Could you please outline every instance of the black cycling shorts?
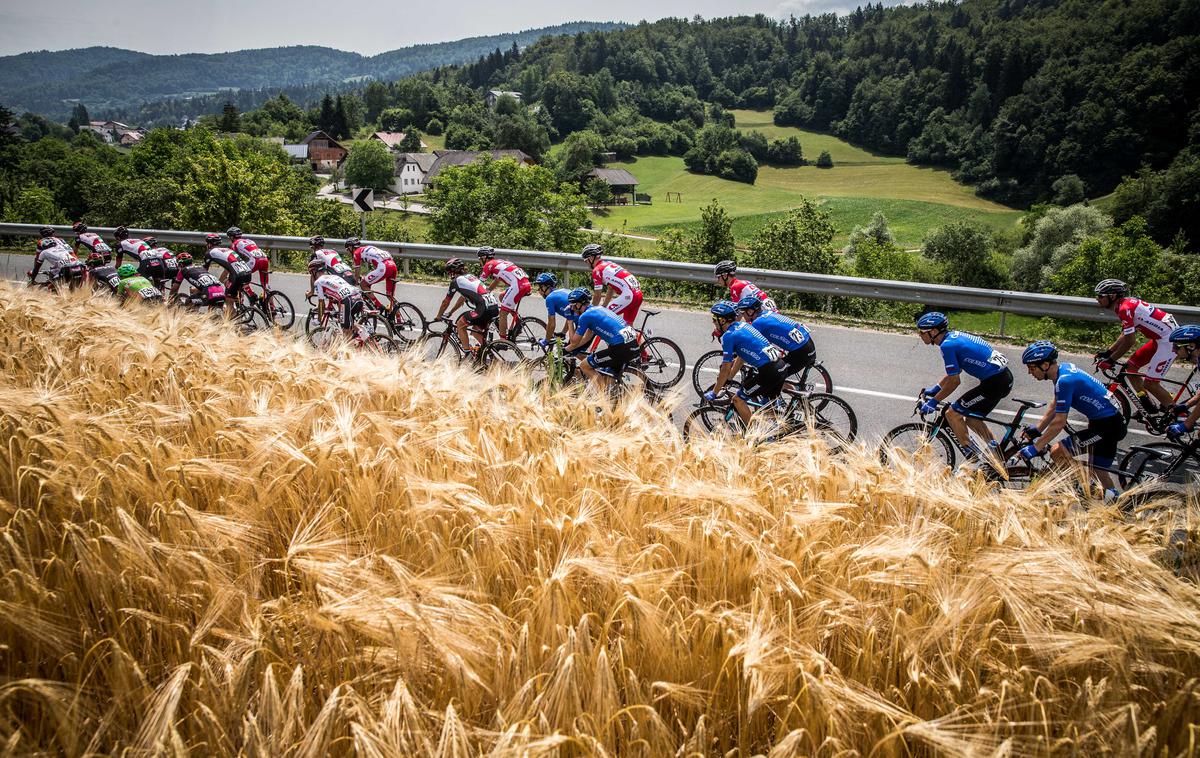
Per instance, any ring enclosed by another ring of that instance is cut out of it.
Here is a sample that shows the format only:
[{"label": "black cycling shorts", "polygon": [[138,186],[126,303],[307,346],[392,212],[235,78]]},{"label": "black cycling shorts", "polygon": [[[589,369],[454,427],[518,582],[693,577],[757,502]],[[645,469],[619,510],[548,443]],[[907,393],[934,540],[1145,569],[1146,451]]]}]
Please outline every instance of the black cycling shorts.
[{"label": "black cycling shorts", "polygon": [[341,301],[341,324],[344,329],[348,330],[352,328],[355,316],[361,313],[364,307],[364,300],[361,298],[348,298]]},{"label": "black cycling shorts", "polygon": [[975,387],[963,393],[952,405],[952,409],[963,415],[974,415],[983,416],[991,412],[1012,390],[1014,378],[1010,370],[1006,367],[1003,371],[983,380]]},{"label": "black cycling shorts", "polygon": [[780,395],[786,378],[787,364],[781,359],[771,363],[765,364],[757,369],[750,368],[745,374],[742,388],[738,391],[738,396],[745,400],[760,398],[771,400],[776,398]]},{"label": "black cycling shorts", "polygon": [[499,305],[481,311],[473,310],[469,311],[464,314],[467,323],[473,326],[477,326],[486,327],[499,316]]},{"label": "black cycling shorts", "polygon": [[235,273],[230,270],[228,282],[226,286],[226,296],[230,299],[235,299],[242,289],[250,285],[251,281],[251,273],[247,272]]},{"label": "black cycling shorts", "polygon": [[1075,433],[1064,442],[1064,446],[1074,455],[1086,453],[1090,464],[1104,468],[1111,467],[1116,456],[1118,444],[1127,434],[1127,423],[1119,412],[1111,416],[1099,419],[1091,420],[1085,429]]},{"label": "black cycling shorts", "polygon": [[597,370],[609,375],[615,375],[623,372],[627,365],[638,357],[639,352],[635,342],[624,342],[607,348],[588,356],[588,363]]},{"label": "black cycling shorts", "polygon": [[794,374],[799,373],[815,364],[816,360],[816,351],[814,342],[811,338],[799,348],[789,352],[783,357],[787,367],[785,375],[790,376]]},{"label": "black cycling shorts", "polygon": [[157,258],[150,258],[139,261],[138,268],[138,274],[152,282],[156,282],[165,278],[167,274],[164,264],[163,259]]}]

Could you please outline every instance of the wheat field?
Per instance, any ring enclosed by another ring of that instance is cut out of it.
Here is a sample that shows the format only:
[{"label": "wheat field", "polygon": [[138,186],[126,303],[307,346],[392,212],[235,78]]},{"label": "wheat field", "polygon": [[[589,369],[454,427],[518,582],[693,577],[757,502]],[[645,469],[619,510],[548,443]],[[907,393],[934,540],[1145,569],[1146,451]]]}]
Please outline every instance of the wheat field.
[{"label": "wheat field", "polygon": [[685,444],[664,411],[638,404],[603,410],[573,394],[535,396],[519,374],[476,376],[448,366],[344,354],[323,356],[275,334],[236,339],[218,323],[160,310],[130,309],[84,295],[56,297],[0,285],[0,523],[0,753],[20,755],[476,756],[1194,755],[1200,733],[1200,601],[1195,509],[1132,523],[1103,508],[1072,510],[1063,484],[1049,481],[1031,492],[992,491],[982,481],[880,467],[865,449],[838,458],[804,439],[758,448],[706,439]]}]

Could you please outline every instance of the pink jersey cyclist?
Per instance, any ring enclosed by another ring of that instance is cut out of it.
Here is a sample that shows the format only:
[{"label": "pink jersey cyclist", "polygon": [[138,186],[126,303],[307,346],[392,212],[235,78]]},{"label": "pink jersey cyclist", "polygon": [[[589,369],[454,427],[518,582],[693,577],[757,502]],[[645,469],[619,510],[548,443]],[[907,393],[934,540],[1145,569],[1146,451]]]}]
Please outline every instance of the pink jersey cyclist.
[{"label": "pink jersey cyclist", "polygon": [[1136,298],[1126,297],[1117,305],[1115,312],[1122,325],[1123,335],[1132,335],[1136,330],[1149,339],[1130,356],[1127,363],[1130,367],[1144,374],[1147,381],[1160,381],[1169,369],[1175,357],[1168,335],[1178,326],[1173,316],[1159,308]]},{"label": "pink jersey cyclist", "polygon": [[393,298],[396,286],[397,268],[395,262],[390,253],[371,245],[363,245],[359,239],[353,237],[346,240],[346,251],[352,256],[355,267],[370,265],[373,269],[367,273],[363,279],[365,287],[369,289],[373,284],[381,280],[385,280],[385,289],[388,296]]},{"label": "pink jersey cyclist", "polygon": [[502,281],[506,286],[500,305],[501,309],[515,314],[522,299],[531,293],[532,287],[526,272],[516,265],[503,259],[492,258],[483,264],[480,278],[485,280]]},{"label": "pink jersey cyclist", "polygon": [[227,230],[226,235],[230,241],[230,249],[251,268],[251,272],[258,272],[261,286],[266,290],[269,284],[269,256],[251,239],[244,236],[240,228],[234,226]]}]

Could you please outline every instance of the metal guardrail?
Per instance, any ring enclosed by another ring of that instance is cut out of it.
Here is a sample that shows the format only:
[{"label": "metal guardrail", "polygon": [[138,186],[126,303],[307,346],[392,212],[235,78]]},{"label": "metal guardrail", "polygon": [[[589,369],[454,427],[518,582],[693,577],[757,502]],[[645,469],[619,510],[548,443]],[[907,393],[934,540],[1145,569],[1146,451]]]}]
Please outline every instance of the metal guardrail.
[{"label": "metal guardrail", "polygon": [[[841,297],[853,297],[925,304],[939,308],[987,311],[1103,322],[1113,320],[1112,314],[1099,308],[1094,299],[1048,294],[826,275],[811,273],[743,268],[738,272],[764,289]],[[715,284],[711,265],[649,259],[611,258],[639,277],[707,284]],[[520,265],[534,269],[585,273],[589,270],[577,253],[497,249],[497,253]],[[407,268],[407,261],[414,259],[445,260],[454,257],[474,258],[477,248],[426,244],[363,240],[393,254]],[[203,244],[205,232],[129,228],[131,236],[154,235],[161,243]],[[247,234],[267,250],[309,250],[308,238]],[[1159,304],[1181,323],[1200,323],[1200,307],[1175,304]],[[41,224],[0,223],[0,235],[36,236]],[[92,231],[111,238],[113,228],[92,226]],[[345,239],[326,238],[329,246],[341,249]],[[65,236],[73,235],[69,226],[53,226]]]}]

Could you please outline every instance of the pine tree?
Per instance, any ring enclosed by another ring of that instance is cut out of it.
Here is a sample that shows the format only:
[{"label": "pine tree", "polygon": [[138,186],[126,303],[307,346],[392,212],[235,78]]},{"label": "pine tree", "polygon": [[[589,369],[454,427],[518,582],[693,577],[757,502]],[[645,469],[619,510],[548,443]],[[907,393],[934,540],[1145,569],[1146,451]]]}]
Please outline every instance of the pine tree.
[{"label": "pine tree", "polygon": [[336,137],[334,133],[336,114],[334,99],[329,93],[325,93],[321,103],[319,114],[317,118],[317,127],[331,136]]},{"label": "pine tree", "polygon": [[232,101],[226,101],[223,107],[221,116],[218,122],[218,127],[219,131],[229,133],[235,133],[240,131],[240,115],[238,110]]}]

